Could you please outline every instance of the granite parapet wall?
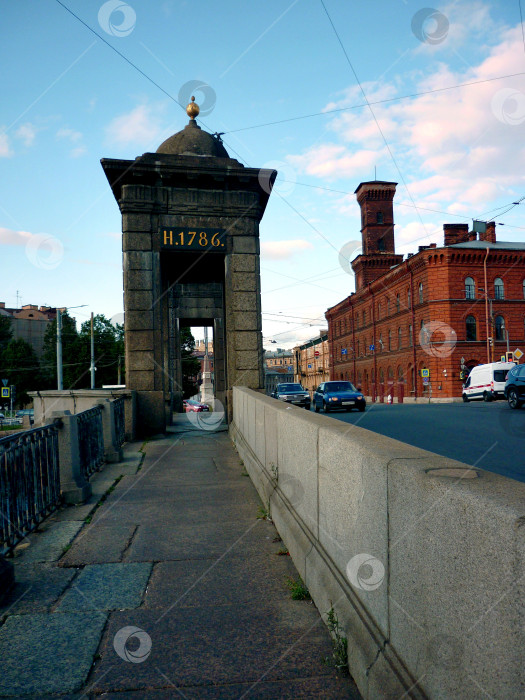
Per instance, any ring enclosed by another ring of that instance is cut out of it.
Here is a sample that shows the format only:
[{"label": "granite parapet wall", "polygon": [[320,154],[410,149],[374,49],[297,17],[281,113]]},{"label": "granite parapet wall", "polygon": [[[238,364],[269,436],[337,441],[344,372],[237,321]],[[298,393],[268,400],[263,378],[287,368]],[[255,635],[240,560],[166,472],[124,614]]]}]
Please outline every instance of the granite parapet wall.
[{"label": "granite parapet wall", "polygon": [[332,605],[348,639],[349,670],[365,698],[512,698],[522,696],[525,685],[524,643],[525,543],[525,484],[459,463],[366,430],[280,402],[246,388],[234,387],[231,436],[259,493],[324,619]]}]

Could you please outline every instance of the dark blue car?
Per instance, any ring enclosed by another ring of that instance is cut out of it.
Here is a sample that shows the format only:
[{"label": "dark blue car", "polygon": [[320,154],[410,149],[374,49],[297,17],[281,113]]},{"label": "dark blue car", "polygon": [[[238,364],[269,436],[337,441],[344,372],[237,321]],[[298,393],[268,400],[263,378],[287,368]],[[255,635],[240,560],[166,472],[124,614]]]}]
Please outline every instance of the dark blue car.
[{"label": "dark blue car", "polygon": [[314,393],[313,400],[315,411],[318,412],[322,408],[327,413],[332,410],[337,409],[341,409],[349,411],[354,408],[360,411],[364,411],[366,407],[366,402],[362,393],[357,390],[351,382],[345,381],[329,381],[321,384]]}]

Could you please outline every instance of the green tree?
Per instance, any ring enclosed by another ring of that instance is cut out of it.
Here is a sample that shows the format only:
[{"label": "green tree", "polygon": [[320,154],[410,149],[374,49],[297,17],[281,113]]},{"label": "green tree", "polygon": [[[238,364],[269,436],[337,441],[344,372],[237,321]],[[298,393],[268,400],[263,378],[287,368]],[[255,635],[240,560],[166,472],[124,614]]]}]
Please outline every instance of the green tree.
[{"label": "green tree", "polygon": [[9,386],[15,385],[16,389],[16,397],[15,406],[21,407],[28,403],[30,399],[27,392],[36,390],[42,387],[42,380],[40,366],[36,355],[31,345],[21,338],[16,340],[11,340],[4,350],[2,354],[0,373],[1,376],[9,379]]},{"label": "green tree", "polygon": [[5,349],[12,338],[13,333],[12,330],[12,319],[8,316],[0,315],[0,355]]},{"label": "green tree", "polygon": [[[67,312],[62,312],[62,349],[63,385],[65,389],[84,388],[89,385],[89,362],[86,368],[82,363],[79,356],[79,335],[77,331],[75,320],[69,316]],[[47,328],[44,339],[44,349],[42,366],[44,377],[44,388],[57,389],[57,382],[56,319]],[[83,381],[87,372],[87,384]]]},{"label": "green tree", "polygon": [[190,327],[181,327],[180,332],[181,358],[183,391],[183,399],[189,398],[197,393],[198,389],[195,379],[200,370],[200,361],[193,354],[195,347],[195,340],[191,332]]},{"label": "green tree", "polygon": [[[96,314],[93,320],[94,349],[96,370],[95,377],[95,383],[97,387],[107,384],[116,384],[118,377],[118,358],[124,356],[124,331],[123,326],[119,325],[114,326],[103,314]],[[79,336],[79,356],[84,366],[89,370],[91,362],[91,321],[89,320],[82,324]],[[90,373],[88,372],[86,379],[81,382],[90,388]]]}]

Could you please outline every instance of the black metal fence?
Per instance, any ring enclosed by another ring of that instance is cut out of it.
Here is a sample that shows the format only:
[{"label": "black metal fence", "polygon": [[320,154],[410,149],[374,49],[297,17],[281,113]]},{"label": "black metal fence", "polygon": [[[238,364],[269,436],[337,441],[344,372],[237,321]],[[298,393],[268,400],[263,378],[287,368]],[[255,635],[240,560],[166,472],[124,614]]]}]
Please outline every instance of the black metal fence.
[{"label": "black metal fence", "polygon": [[100,468],[104,461],[104,443],[102,417],[102,409],[99,405],[75,415],[77,416],[79,451],[80,457],[81,471],[87,482],[91,475]]},{"label": "black metal fence", "polygon": [[54,424],[42,427],[0,439],[0,554],[8,554],[30,532],[36,528],[41,521],[57,508],[60,502],[60,482],[58,448],[58,428]]},{"label": "black metal fence", "polygon": [[117,441],[117,447],[121,447],[125,441],[125,413],[124,404],[125,406],[124,397],[113,400],[113,404],[114,408],[115,424],[115,433]]}]

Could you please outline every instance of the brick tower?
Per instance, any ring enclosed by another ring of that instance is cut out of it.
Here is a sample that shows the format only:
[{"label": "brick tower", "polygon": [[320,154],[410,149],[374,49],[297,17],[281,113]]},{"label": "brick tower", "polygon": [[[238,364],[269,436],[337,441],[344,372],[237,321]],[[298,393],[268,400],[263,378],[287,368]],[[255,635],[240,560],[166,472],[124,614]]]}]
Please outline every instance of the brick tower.
[{"label": "brick tower", "polygon": [[355,192],[361,211],[362,254],[353,261],[352,265],[356,278],[356,292],[385,273],[392,267],[402,262],[404,256],[395,254],[393,202],[397,183],[379,181],[361,182]]}]

